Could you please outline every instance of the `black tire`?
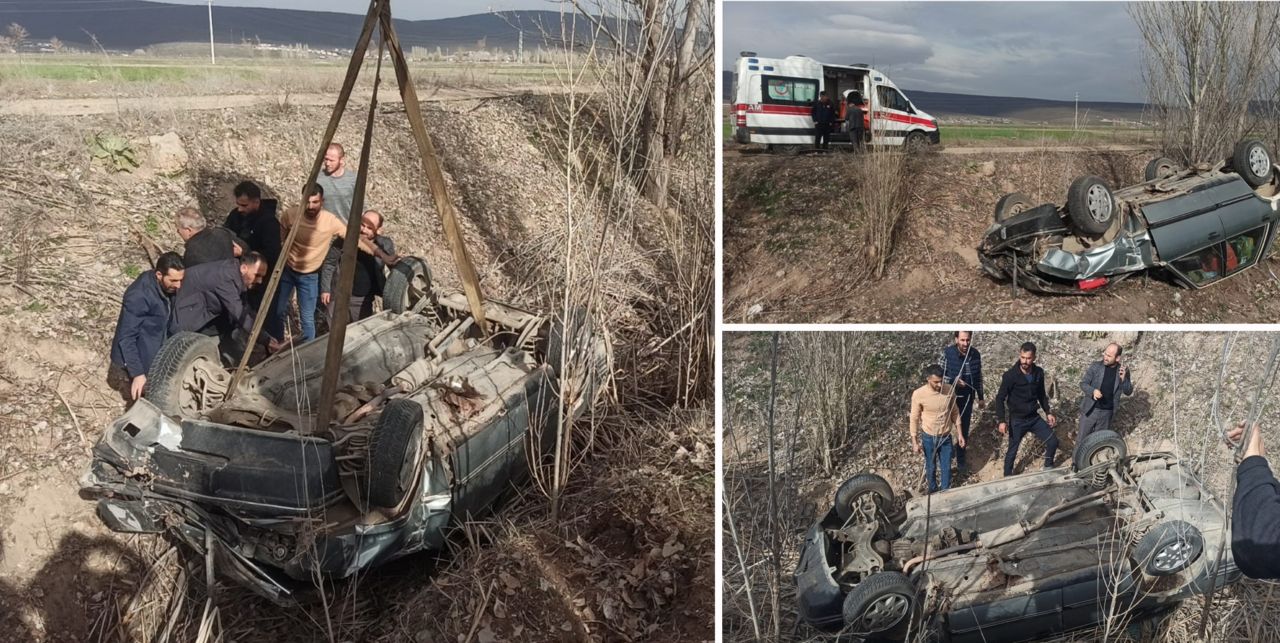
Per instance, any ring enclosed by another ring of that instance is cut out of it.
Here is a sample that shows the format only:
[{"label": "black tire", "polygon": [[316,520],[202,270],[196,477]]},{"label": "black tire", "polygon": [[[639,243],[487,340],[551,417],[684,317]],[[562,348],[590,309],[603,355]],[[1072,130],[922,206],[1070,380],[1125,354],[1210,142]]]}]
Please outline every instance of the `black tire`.
[{"label": "black tire", "polygon": [[181,332],[166,340],[151,364],[142,396],[159,408],[165,415],[190,417],[207,410],[185,393],[184,384],[190,372],[199,362],[204,361],[211,367],[225,371],[220,358],[218,338],[194,332]]},{"label": "black tire", "polygon": [[1011,217],[1034,207],[1034,203],[1031,198],[1024,194],[1019,192],[1015,192],[1004,195],[997,203],[994,210],[994,222],[1001,223]]},{"label": "black tire", "polygon": [[1232,157],[1232,169],[1245,180],[1251,188],[1257,188],[1267,183],[1271,180],[1273,172],[1273,157],[1264,143],[1256,139],[1239,141],[1235,146]]},{"label": "black tire", "polygon": [[562,377],[562,357],[568,347],[568,358],[572,364],[577,359],[577,365],[583,374],[575,388],[583,394],[578,398],[585,402],[572,408],[574,418],[578,417],[593,405],[601,391],[603,383],[608,374],[609,367],[607,355],[597,351],[593,324],[584,307],[578,306],[570,308],[567,320],[559,319],[553,320],[548,335],[546,358],[558,380]]},{"label": "black tire", "polygon": [[398,314],[412,309],[422,296],[429,296],[432,288],[432,273],[426,261],[416,257],[402,257],[391,269],[383,289],[383,308]]},{"label": "black tire", "polygon": [[1108,430],[1100,430],[1089,434],[1076,446],[1073,456],[1072,470],[1077,471],[1103,461],[1101,458],[1118,460],[1127,457],[1127,446],[1124,440],[1118,433]]},{"label": "black tire", "polygon": [[846,596],[843,603],[845,630],[873,641],[903,641],[906,635],[916,603],[916,591],[908,576],[899,572],[880,572],[872,574],[853,588]]},{"label": "black tire", "polygon": [[419,404],[407,399],[399,398],[388,402],[371,434],[367,454],[367,497],[370,505],[380,507],[396,507],[410,491],[416,472],[415,467],[423,440],[423,409]]},{"label": "black tire", "polygon": [[928,145],[928,138],[922,131],[912,131],[907,134],[904,140],[904,148],[910,152],[922,152]]},{"label": "black tire", "polygon": [[854,503],[867,493],[874,494],[876,503],[881,512],[887,513],[891,510],[894,499],[894,492],[888,482],[881,476],[869,473],[860,473],[850,478],[840,485],[836,493],[834,502],[837,515],[842,522],[846,521],[852,516]]},{"label": "black tire", "polygon": [[1149,182],[1158,179],[1162,179],[1175,174],[1178,170],[1178,166],[1170,159],[1166,157],[1160,157],[1151,160],[1146,166],[1144,170],[1144,182]]},{"label": "black tire", "polygon": [[1199,529],[1184,521],[1175,520],[1156,525],[1140,539],[1134,550],[1134,558],[1146,573],[1152,576],[1166,576],[1174,574],[1185,569],[1197,560],[1203,551],[1203,540]]},{"label": "black tire", "polygon": [[1075,230],[1088,236],[1101,235],[1107,231],[1117,214],[1118,206],[1112,191],[1102,178],[1094,176],[1084,176],[1076,179],[1071,185],[1068,192],[1068,215]]}]

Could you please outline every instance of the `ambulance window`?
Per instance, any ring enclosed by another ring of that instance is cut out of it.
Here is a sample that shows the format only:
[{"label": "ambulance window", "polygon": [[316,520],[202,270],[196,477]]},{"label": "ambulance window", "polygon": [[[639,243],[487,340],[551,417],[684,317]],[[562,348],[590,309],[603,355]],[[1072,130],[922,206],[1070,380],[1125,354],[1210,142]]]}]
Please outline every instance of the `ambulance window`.
[{"label": "ambulance window", "polygon": [[763,102],[774,104],[786,104],[809,105],[813,103],[817,96],[818,90],[818,84],[816,80],[771,76],[761,76],[764,85]]},{"label": "ambulance window", "polygon": [[881,106],[885,108],[900,111],[910,111],[910,104],[898,91],[890,87],[880,86],[876,88],[879,94]]}]

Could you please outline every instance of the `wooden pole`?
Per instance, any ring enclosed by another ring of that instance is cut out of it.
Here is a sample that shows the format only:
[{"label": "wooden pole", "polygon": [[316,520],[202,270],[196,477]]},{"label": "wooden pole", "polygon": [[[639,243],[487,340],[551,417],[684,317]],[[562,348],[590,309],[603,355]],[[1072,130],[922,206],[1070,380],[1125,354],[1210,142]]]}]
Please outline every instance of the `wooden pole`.
[{"label": "wooden pole", "polygon": [[487,333],[488,327],[483,308],[483,296],[475,269],[462,237],[462,233],[433,143],[425,128],[417,95],[408,71],[408,67],[393,26],[389,6],[389,0],[385,0],[384,11],[381,15],[381,25],[383,36],[388,42],[400,92],[412,132],[420,154],[420,160],[441,219],[445,237],[454,259],[473,316],[482,332]]},{"label": "wooden pole", "polygon": [[[370,7],[352,55],[343,85],[328,124],[308,179],[303,189],[304,195],[314,184],[322,165],[325,153],[335,134],[359,73],[377,17],[378,0],[371,0]],[[245,351],[231,379],[225,399],[229,400],[233,397],[247,367],[249,358],[272,304],[288,254],[300,226],[293,225],[283,243],[280,254],[263,294],[263,299],[256,316],[254,325],[247,342]]]},{"label": "wooden pole", "polygon": [[349,302],[353,286],[362,215],[363,211],[373,133],[385,33],[380,33],[377,63],[373,88],[359,162],[359,166],[338,273],[338,283],[333,302],[333,317],[327,343],[318,417],[316,427],[322,430],[328,426],[333,406],[332,401],[336,392],[338,377],[342,362],[346,327],[349,321]]}]

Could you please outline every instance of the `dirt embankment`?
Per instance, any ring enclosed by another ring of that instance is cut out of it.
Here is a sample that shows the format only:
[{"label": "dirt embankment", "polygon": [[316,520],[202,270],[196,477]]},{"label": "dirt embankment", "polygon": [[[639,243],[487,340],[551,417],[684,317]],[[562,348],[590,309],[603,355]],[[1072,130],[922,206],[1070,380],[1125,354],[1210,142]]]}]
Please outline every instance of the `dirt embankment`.
[{"label": "dirt embankment", "polygon": [[[0,116],[0,137],[22,163],[0,177],[0,293],[0,628],[0,639],[47,641],[119,640],[123,617],[147,601],[132,602],[163,549],[155,536],[121,537],[105,529],[76,491],[89,448],[125,406],[105,380],[121,292],[149,264],[138,238],[144,236],[165,248],[179,248],[171,217],[180,206],[195,205],[219,224],[233,205],[231,187],[248,178],[289,204],[309,169],[330,111],[322,107],[272,104],[210,111],[129,111],[76,118]],[[711,516],[712,419],[707,409],[641,418],[621,409],[598,428],[598,452],[575,473],[559,525],[548,524],[546,499],[533,494],[515,501],[490,522],[472,526],[455,552],[407,559],[353,583],[330,587],[329,604],[283,611],[232,587],[219,593],[222,631],[234,640],[457,640],[579,640],[710,640],[713,581]],[[437,102],[424,106],[486,295],[525,307],[549,309],[564,276],[564,183],[551,96]],[[378,118],[366,204],[381,211],[400,252],[426,257],[438,283],[457,288],[453,267],[400,105],[386,105]],[[585,189],[574,207],[582,240],[607,258],[603,310],[619,355],[655,341],[634,298],[656,279],[643,224],[602,226],[607,212],[596,191]],[[176,170],[159,171],[149,160],[130,173],[114,173],[91,159],[86,141],[99,131],[126,136],[144,160],[148,138],[175,131],[189,160]],[[353,104],[337,135],[355,164],[366,105]],[[204,592],[193,586],[179,623],[199,625]],[[638,385],[624,373],[619,382]]]},{"label": "dirt embankment", "polygon": [[[909,392],[921,385],[924,366],[940,363],[942,348],[951,341],[951,333],[931,332],[849,332],[851,354],[866,357],[852,375],[850,423],[833,450],[834,472],[825,474],[807,436],[815,428],[820,401],[813,398],[800,364],[798,333],[781,334],[774,436],[779,515],[768,520],[767,408],[770,382],[770,335],[765,333],[726,333],[725,342],[724,400],[726,493],[747,566],[751,570],[756,608],[767,611],[770,524],[779,525],[784,570],[793,569],[805,531],[827,509],[840,482],[867,469],[885,477],[899,490],[924,491],[923,457],[912,452],[907,428]],[[1038,363],[1057,384],[1051,403],[1058,421],[1057,466],[1068,466],[1075,443],[1082,374],[1112,340],[1126,347],[1122,360],[1133,372],[1134,395],[1122,398],[1112,426],[1126,439],[1130,452],[1171,450],[1198,469],[1213,494],[1224,500],[1234,467],[1212,421],[1216,395],[1219,417],[1230,422],[1246,417],[1263,378],[1267,358],[1280,336],[1274,333],[1082,332],[978,332],[974,344],[982,353],[987,401],[993,400],[1001,373],[1015,362],[1021,342],[1034,341],[1038,347]],[[1263,623],[1255,610],[1262,604],[1276,610],[1264,583],[1244,582],[1218,594],[1212,626],[1218,640],[1249,640],[1252,629]],[[953,480],[953,486],[1000,479],[1008,439],[998,434],[992,407],[974,411],[967,459],[970,473]],[[739,563],[731,557],[726,558],[725,640],[750,640],[750,609]],[[1165,637],[1147,640],[1187,640],[1199,623],[1201,602],[1191,600],[1161,625]],[[817,632],[797,623],[794,586],[784,584],[780,601],[783,632],[796,632],[789,640],[806,641]],[[1043,446],[1033,438],[1022,441],[1015,472],[1035,470],[1043,459]],[[1261,425],[1269,442],[1280,439],[1280,405],[1264,404]],[[1275,399],[1274,383],[1262,389],[1262,400]],[[725,551],[732,551],[733,535],[725,531]],[[1087,632],[1072,641],[1099,640]]]},{"label": "dirt embankment", "polygon": [[1151,154],[1144,152],[1056,152],[1031,150],[989,156],[924,155],[914,164],[912,201],[899,229],[882,280],[850,281],[848,268],[864,251],[850,194],[861,188],[852,182],[848,165],[858,161],[849,154],[785,156],[764,154],[726,154],[724,161],[724,319],[728,323],[755,322],[1009,323],[1018,321],[1072,323],[1268,323],[1280,314],[1280,282],[1273,275],[1276,259],[1265,259],[1256,267],[1204,290],[1185,290],[1153,274],[1133,277],[1097,296],[1045,296],[1014,289],[1010,284],[993,281],[980,270],[976,248],[990,223],[994,204],[1004,194],[1018,190],[1042,202],[1062,203],[1072,179],[1094,173],[1115,186],[1135,183]]}]

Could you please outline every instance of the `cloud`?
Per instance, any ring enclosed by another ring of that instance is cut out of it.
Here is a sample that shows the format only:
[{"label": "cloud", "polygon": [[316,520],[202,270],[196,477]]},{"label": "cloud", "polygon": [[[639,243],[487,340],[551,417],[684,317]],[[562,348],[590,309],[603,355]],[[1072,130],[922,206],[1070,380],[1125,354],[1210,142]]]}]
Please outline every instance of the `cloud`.
[{"label": "cloud", "polygon": [[1068,100],[1078,91],[1084,100],[1142,101],[1143,95],[1139,70],[1141,41],[1123,3],[1081,2],[743,2],[724,0],[724,67],[730,70],[739,50],[752,50],[766,57],[804,54],[825,62],[867,62],[891,75],[899,85],[911,89]]}]

